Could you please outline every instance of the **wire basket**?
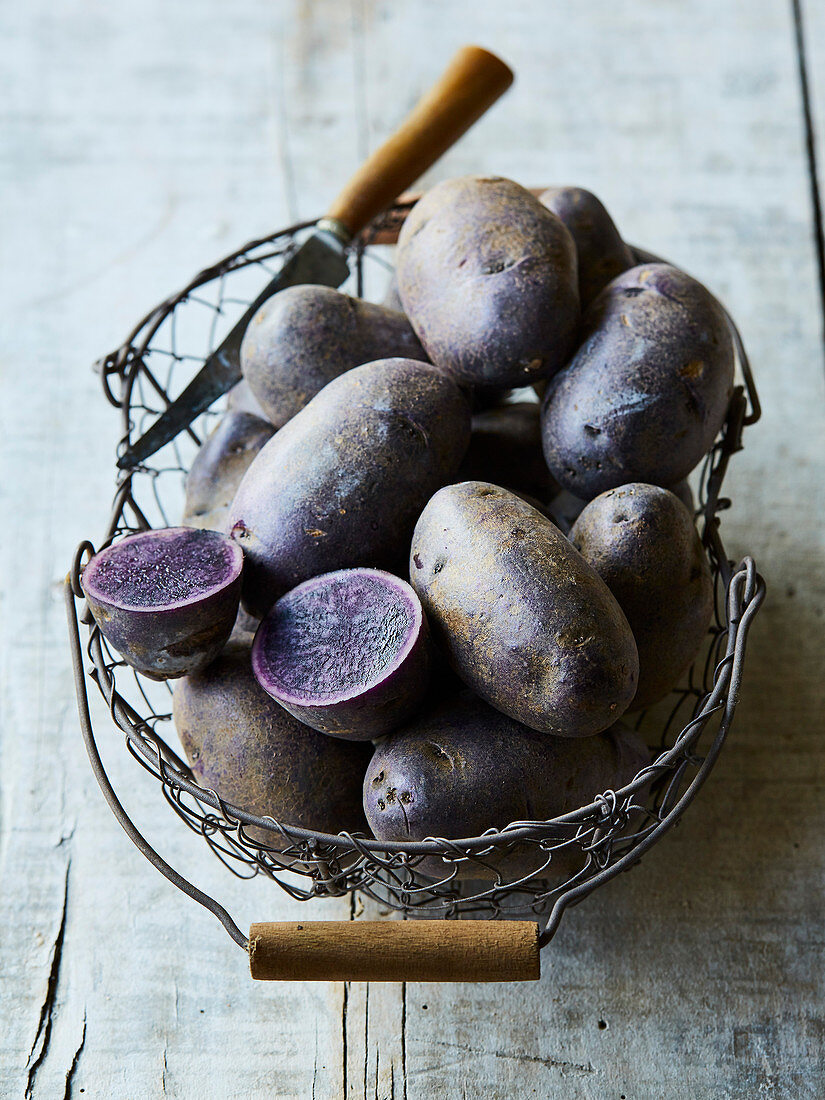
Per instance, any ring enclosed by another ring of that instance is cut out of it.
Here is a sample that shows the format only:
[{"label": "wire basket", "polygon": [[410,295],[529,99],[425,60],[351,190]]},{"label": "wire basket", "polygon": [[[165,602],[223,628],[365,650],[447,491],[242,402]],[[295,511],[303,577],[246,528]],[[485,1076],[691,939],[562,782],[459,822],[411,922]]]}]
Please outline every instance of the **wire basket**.
[{"label": "wire basket", "polygon": [[[182,877],[143,838],[120,803],[98,754],[86,690],[87,675],[96,683],[132,757],[158,785],[171,811],[202,838],[228,869],[241,878],[265,875],[295,899],[342,896],[354,890],[408,916],[456,917],[473,912],[492,918],[529,915],[539,924],[539,947],[550,941],[566,908],[636,862],[682,815],[713,767],[732,723],[740,689],[748,631],[764,596],[764,584],[750,557],[735,565],[727,559],[719,533],[719,515],[731,502],[720,495],[730,456],[742,447],[742,429],[760,418],[758,399],[741,338],[730,318],[739,375],[722,432],[705,460],[698,489],[700,531],[715,580],[716,613],[704,649],[680,687],[661,704],[638,717],[637,726],[653,750],[651,764],[619,791],[594,791],[591,803],[550,821],[518,821],[471,838],[388,843],[358,833],[324,834],[251,814],[197,784],[187,764],[170,744],[171,687],[136,674],[106,643],[83,600],[79,574],[95,548],[87,540],[78,546],[65,587],[81,726],[94,773],[113,812],[135,844],[158,870],[220,920],[234,941],[246,949],[250,943],[223,906]],[[157,306],[139,323],[121,348],[97,363],[107,400],[124,416],[120,456],[181,390],[295,248],[310,221],[252,242],[196,276],[189,285]],[[210,409],[145,465],[121,471],[108,524],[98,549],[133,531],[180,523],[184,477],[196,449],[219,414]],[[351,276],[344,289],[361,296],[380,297],[392,269],[390,247],[411,204],[398,204],[357,238],[351,250]],[[639,263],[658,259],[635,249]],[[84,657],[80,626],[88,628]]]}]

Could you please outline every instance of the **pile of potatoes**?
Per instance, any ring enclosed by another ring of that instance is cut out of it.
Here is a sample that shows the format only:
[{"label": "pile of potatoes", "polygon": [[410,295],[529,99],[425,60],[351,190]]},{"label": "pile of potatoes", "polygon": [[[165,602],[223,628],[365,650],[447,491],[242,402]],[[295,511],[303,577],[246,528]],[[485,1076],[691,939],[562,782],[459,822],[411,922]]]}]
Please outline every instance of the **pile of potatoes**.
[{"label": "pile of potatoes", "polygon": [[[637,263],[599,199],[578,187],[551,188],[538,198],[516,183],[499,177],[464,177],[437,184],[414,206],[399,236],[392,306],[369,303],[319,285],[286,288],[263,305],[249,326],[240,352],[243,375],[217,428],[201,448],[188,475],[182,530],[201,528],[243,553],[239,611],[223,622],[220,653],[199,651],[203,601],[218,581],[202,572],[176,595],[163,588],[164,569],[187,576],[188,558],[166,558],[171,538],[159,545],[148,583],[158,592],[115,613],[119,569],[110,566],[108,596],[89,565],[87,597],[105,634],[111,622],[154,608],[156,622],[185,606],[199,609],[191,641],[174,643],[193,657],[174,691],[174,721],[196,779],[228,801],[258,815],[325,832],[369,830],[380,839],[461,838],[567,812],[633,780],[650,759],[645,744],[621,718],[661,700],[685,676],[707,633],[714,605],[711,571],[694,523],[692,495],[685,479],[707,453],[723,425],[733,387],[734,351],[725,313],[706,287],[668,263]],[[181,676],[180,669],[147,654],[146,629],[139,623],[116,643],[127,660],[155,676]],[[517,849],[492,866],[526,873]],[[440,878],[446,866],[421,867]]]}]

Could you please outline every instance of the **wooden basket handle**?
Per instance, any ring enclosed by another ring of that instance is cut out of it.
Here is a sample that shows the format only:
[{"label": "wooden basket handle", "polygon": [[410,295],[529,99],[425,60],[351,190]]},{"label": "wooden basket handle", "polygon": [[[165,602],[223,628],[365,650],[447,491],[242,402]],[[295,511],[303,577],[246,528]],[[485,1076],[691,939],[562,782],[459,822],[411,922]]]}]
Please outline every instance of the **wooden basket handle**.
[{"label": "wooden basket handle", "polygon": [[249,936],[250,969],[254,980],[462,981],[481,982],[538,980],[540,973],[538,924],[527,921],[410,920],[404,921],[273,922],[252,924]]},{"label": "wooden basket handle", "polygon": [[466,46],[458,51],[439,80],[418,103],[400,126],[366,161],[344,187],[327,212],[327,217],[341,223],[353,237],[428,169],[474,122],[478,120],[512,83],[513,73],[506,64],[492,53],[476,46]]}]

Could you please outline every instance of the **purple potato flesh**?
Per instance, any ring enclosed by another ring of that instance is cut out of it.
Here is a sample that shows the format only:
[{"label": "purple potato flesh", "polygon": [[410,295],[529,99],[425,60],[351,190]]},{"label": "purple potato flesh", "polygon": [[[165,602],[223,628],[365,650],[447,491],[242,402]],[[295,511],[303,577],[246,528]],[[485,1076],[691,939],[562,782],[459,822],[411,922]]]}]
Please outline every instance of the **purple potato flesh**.
[{"label": "purple potato flesh", "polygon": [[426,361],[427,357],[406,316],[397,310],[349,296],[333,288],[316,285],[299,285],[281,290],[262,305],[249,324],[241,346],[241,365],[245,381],[273,424],[281,427],[330,381],[352,368],[375,360],[396,357]]},{"label": "purple potato flesh", "polygon": [[632,252],[622,239],[610,215],[596,195],[583,188],[567,186],[547,189],[539,197],[541,202],[561,219],[572,235],[577,251],[579,292],[583,310],[613,278],[634,266],[635,260]]},{"label": "purple potato flesh", "polygon": [[[574,741],[541,734],[496,711],[466,690],[446,699],[378,744],[364,780],[364,807],[368,821],[377,839],[407,841],[430,838],[468,839],[519,821],[546,821],[592,803],[605,791],[628,785],[649,762],[649,753],[638,735],[619,723],[595,737]],[[485,878],[504,871],[508,876],[541,873],[543,877],[572,871],[571,863],[584,864],[580,848],[561,848],[546,867],[549,853],[523,842],[502,855],[500,849],[481,857],[483,866],[471,859],[455,864],[438,856],[427,856],[418,870],[437,878],[449,878],[456,866],[458,878]]]},{"label": "purple potato flesh", "polygon": [[466,482],[441,489],[426,506],[413,533],[410,562],[411,583],[421,599],[434,636],[462,680],[491,705],[533,729],[565,737],[589,737],[612,725],[630,704],[637,687],[638,657],[628,622],[606,585],[549,519],[508,490],[483,482]]},{"label": "purple potato flesh", "polygon": [[469,439],[470,416],[468,403],[453,379],[431,366],[412,360],[390,359],[360,366],[333,380],[264,446],[244,476],[230,511],[229,530],[245,552],[244,604],[251,613],[263,619],[277,598],[306,579],[338,569],[365,566],[405,572],[411,534],[420,512],[432,494],[455,475]]},{"label": "purple potato flesh", "polygon": [[585,315],[580,347],[566,368],[549,381],[542,407],[543,447],[547,464],[559,483],[571,493],[587,500],[617,485],[640,482],[669,487],[687,476],[710,449],[723,424],[732,392],[734,363],[732,340],[723,309],[704,286],[672,266],[660,263],[637,266],[614,279],[594,301]]},{"label": "purple potato flesh", "polygon": [[[361,786],[370,755],[370,746],[350,744],[327,737],[300,723],[266,694],[254,678],[250,661],[250,643],[231,642],[207,669],[178,681],[173,696],[173,720],[196,781],[228,802],[256,816],[270,816],[280,823],[332,834],[365,830],[361,798]],[[253,826],[248,830],[253,839],[278,849],[286,846],[281,834]]]},{"label": "purple potato flesh", "polygon": [[278,600],[258,630],[252,654],[253,671],[262,687],[287,710],[304,723],[324,733],[351,740],[368,740],[384,735],[411,717],[423,700],[430,674],[429,634],[419,599],[407,583],[384,571],[362,568],[337,571],[306,581]]},{"label": "purple potato flesh", "polygon": [[399,234],[396,268],[399,290],[406,314],[431,360],[464,384],[486,387],[527,386],[558,371],[573,352],[580,311],[574,241],[564,224],[528,191],[512,181],[496,177],[465,177],[439,182],[416,203]]},{"label": "purple potato flesh", "polygon": [[243,561],[240,550],[225,534],[184,527],[145,531],[128,537],[97,553],[83,570],[82,585],[89,607],[105,638],[131,666],[153,679],[162,680],[182,676],[206,666],[217,655],[232,631],[238,612]]},{"label": "purple potato flesh", "polygon": [[673,689],[696,657],[707,634],[713,612],[713,582],[710,567],[691,514],[671,491],[645,484],[629,484],[599,495],[583,509],[570,533],[571,542],[607,584],[625,614],[633,632],[639,655],[639,678],[637,691],[629,710],[638,710],[653,704]]},{"label": "purple potato flesh", "polygon": [[255,456],[274,433],[275,429],[269,422],[251,413],[240,411],[230,411],[225,414],[217,426],[204,442],[196,454],[186,479],[186,489],[183,525],[218,531],[225,530],[229,508],[242,478]]}]

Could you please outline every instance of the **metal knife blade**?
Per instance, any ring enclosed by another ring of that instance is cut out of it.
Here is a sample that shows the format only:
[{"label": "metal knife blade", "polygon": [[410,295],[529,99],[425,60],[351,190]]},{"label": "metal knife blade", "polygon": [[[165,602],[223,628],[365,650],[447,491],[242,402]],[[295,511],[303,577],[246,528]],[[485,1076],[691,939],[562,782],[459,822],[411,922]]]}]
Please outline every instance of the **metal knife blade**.
[{"label": "metal knife blade", "polygon": [[252,303],[219,346],[206,360],[203,366],[183,391],[163,412],[147,431],[119,457],[117,464],[120,469],[131,469],[144,461],[172,439],[241,378],[240,347],[246,328],[259,307],[279,290],[293,285],[310,283],[338,287],[347,279],[349,270],[343,243],[333,232],[320,227],[315,229]]}]

